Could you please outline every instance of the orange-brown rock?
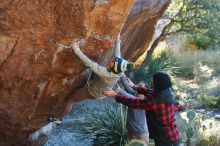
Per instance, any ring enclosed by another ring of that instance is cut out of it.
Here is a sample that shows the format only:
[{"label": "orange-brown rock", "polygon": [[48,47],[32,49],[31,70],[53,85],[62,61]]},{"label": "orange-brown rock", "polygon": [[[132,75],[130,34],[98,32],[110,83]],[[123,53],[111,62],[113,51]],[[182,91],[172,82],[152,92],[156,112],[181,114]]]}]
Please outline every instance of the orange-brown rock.
[{"label": "orange-brown rock", "polygon": [[82,46],[83,52],[96,61],[100,63],[107,63],[109,54],[112,50],[114,40],[117,36],[122,26],[124,26],[122,30],[122,49],[123,53],[127,59],[136,60],[145,50],[148,46],[152,38],[155,28],[155,24],[169,4],[169,0],[160,1],[160,0],[120,0],[0,0],[0,145],[5,146],[17,144],[27,138],[29,134],[36,130],[47,122],[47,117],[52,114],[57,114],[61,109],[67,95],[71,92],[84,85],[86,79],[81,75],[85,68],[82,62],[69,50],[57,50],[57,43],[69,44],[75,39],[83,39],[85,43]]}]

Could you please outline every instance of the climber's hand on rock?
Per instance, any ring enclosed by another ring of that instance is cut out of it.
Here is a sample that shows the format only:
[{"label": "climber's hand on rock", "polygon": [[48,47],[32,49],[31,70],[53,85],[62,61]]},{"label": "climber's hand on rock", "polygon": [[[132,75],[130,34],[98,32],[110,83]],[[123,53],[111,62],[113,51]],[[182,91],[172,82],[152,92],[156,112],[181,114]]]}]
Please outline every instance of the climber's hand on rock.
[{"label": "climber's hand on rock", "polygon": [[70,45],[74,52],[77,48],[79,48],[79,46],[77,42],[75,41]]},{"label": "climber's hand on rock", "polygon": [[103,92],[104,95],[108,97],[113,97],[117,96],[117,92],[116,94],[112,89],[108,87],[109,88],[106,88]]},{"label": "climber's hand on rock", "polygon": [[57,43],[58,47],[58,48],[63,49],[64,47],[64,45],[59,43]]}]

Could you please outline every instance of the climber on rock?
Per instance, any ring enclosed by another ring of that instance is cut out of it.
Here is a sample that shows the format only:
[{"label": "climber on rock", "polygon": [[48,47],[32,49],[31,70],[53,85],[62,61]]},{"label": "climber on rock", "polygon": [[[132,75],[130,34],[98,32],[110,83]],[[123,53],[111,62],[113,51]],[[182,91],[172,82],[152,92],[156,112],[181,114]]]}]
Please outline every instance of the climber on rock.
[{"label": "climber on rock", "polygon": [[88,81],[87,87],[85,87],[81,88],[68,97],[64,108],[60,115],[57,117],[53,116],[48,118],[50,122],[56,122],[54,123],[60,124],[64,116],[68,114],[71,110],[74,104],[83,100],[88,99],[97,99],[102,97],[106,97],[102,94],[102,92],[105,88],[109,87],[113,88],[117,83],[118,81],[125,71],[130,70],[134,68],[134,63],[126,61],[126,60],[121,57],[120,48],[120,35],[118,35],[118,37],[115,43],[114,51],[114,55],[109,62],[108,67],[104,67],[95,62],[91,60],[80,50],[79,45],[75,42],[74,42],[70,45],[74,52],[85,65],[87,67],[91,69],[91,70],[94,74],[93,78],[89,83]]}]

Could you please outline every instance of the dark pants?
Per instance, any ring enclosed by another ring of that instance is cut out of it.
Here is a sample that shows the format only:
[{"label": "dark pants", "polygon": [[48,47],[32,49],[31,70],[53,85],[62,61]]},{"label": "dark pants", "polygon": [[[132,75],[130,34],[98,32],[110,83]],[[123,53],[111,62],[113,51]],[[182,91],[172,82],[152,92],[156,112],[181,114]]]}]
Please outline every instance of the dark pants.
[{"label": "dark pants", "polygon": [[171,141],[161,140],[154,140],[155,142],[155,146],[179,146],[179,141],[174,141],[176,142]]}]

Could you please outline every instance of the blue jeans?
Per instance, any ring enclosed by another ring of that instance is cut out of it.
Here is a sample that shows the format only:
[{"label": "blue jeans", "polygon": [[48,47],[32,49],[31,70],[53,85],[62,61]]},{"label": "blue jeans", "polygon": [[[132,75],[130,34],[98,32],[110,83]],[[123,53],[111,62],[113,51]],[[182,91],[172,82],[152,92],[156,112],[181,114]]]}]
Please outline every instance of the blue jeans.
[{"label": "blue jeans", "polygon": [[174,141],[160,140],[154,140],[155,142],[155,146],[179,146],[180,143],[178,142],[180,141],[176,141],[172,142]]}]

